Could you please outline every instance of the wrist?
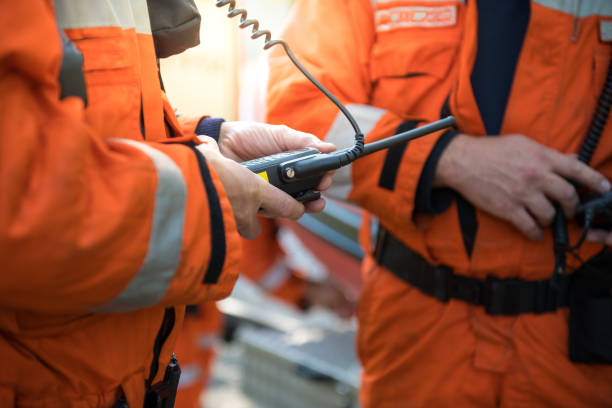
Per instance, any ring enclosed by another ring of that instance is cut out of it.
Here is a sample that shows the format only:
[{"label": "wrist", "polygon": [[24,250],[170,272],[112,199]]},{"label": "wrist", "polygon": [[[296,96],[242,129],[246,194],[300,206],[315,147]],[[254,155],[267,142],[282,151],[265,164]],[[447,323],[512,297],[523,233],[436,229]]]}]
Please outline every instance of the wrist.
[{"label": "wrist", "polygon": [[225,120],[221,118],[203,117],[198,123],[194,132],[198,135],[203,135],[208,136],[218,141],[220,138],[221,128]]},{"label": "wrist", "polygon": [[442,188],[444,187],[455,188],[457,180],[464,175],[462,161],[469,157],[466,153],[469,149],[468,145],[474,137],[462,133],[455,136],[449,143],[442,154],[438,162],[432,186],[436,188]]},{"label": "wrist", "polygon": [[233,146],[234,147],[237,134],[234,124],[238,122],[230,122],[224,121],[220,126],[218,145],[220,153],[225,157],[233,160],[237,162],[243,161],[242,158],[235,154]]}]

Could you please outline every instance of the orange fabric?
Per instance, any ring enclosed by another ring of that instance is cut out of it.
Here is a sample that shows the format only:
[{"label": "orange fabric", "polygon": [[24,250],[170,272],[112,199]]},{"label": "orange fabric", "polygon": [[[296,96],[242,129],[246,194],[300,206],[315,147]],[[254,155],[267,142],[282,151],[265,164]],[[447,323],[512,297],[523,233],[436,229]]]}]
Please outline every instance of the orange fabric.
[{"label": "orange fabric", "polygon": [[[179,305],[218,299],[229,294],[235,280],[240,249],[231,206],[213,169],[209,168],[222,210],[227,251],[224,268],[217,284],[201,285],[211,255],[211,233],[211,214],[203,182],[194,152],[182,145],[156,143],[165,138],[162,95],[159,87],[151,37],[118,27],[90,27],[66,30],[84,56],[84,68],[89,104],[86,110],[77,98],[59,99],[58,75],[62,51],[51,0],[19,2],[2,1],[0,17],[0,140],[0,257],[3,261],[3,275],[0,287],[0,353],[7,368],[0,372],[0,406],[55,407],[112,406],[122,388],[131,407],[142,406],[145,383],[153,355],[153,346],[166,307],[175,307],[176,317],[174,329],[162,348],[156,382],[162,377],[183,319],[184,308]],[[94,313],[96,309],[110,302],[127,287],[146,261],[156,206],[156,192],[161,180],[150,156],[139,149],[111,138],[138,140],[171,161],[179,170],[187,190],[178,263],[164,293],[148,307],[115,314]],[[146,141],[140,130],[141,97]]]},{"label": "orange fabric", "polygon": [[[432,406],[612,406],[612,366],[571,364],[567,356],[567,310],[538,316],[494,317],[484,314],[482,308],[455,301],[444,304],[426,296],[378,267],[370,256],[364,261],[365,286],[359,309],[358,351],[364,367],[361,395],[363,407]],[[366,142],[391,135],[403,118],[436,120],[447,96],[461,131],[477,136],[485,134],[469,79],[476,54],[477,2],[435,1],[435,7],[451,7],[456,14],[456,23],[430,27],[404,25],[386,31],[377,22],[376,11],[415,7],[432,8],[432,2],[415,0],[379,1],[362,0],[336,1],[297,0],[284,35],[292,49],[311,72],[345,103],[364,104],[387,110],[366,138]],[[573,16],[533,1],[531,19],[518,65],[501,133],[520,133],[565,153],[576,152],[590,120],[606,74],[611,45],[598,40],[600,17],[592,14],[576,20]],[[410,142],[402,158],[393,192],[377,185],[385,155],[384,151],[361,159],[352,164],[353,189],[349,197],[376,215],[387,230],[432,263],[451,266],[457,273],[482,278],[490,274],[503,278],[540,279],[550,277],[553,261],[550,230],[542,242],[530,242],[509,224],[477,210],[478,231],[471,258],[465,252],[455,203],[444,214],[413,217],[415,184],[436,137],[428,137]],[[268,119],[325,136],[337,113],[334,107],[292,67],[287,58],[278,51],[271,60],[268,102]],[[612,179],[612,126],[606,127],[592,165]],[[600,245],[584,244],[579,254],[584,260],[600,250]],[[570,222],[570,242],[577,242],[579,228]],[[580,28],[576,43],[570,38],[576,21]]]}]

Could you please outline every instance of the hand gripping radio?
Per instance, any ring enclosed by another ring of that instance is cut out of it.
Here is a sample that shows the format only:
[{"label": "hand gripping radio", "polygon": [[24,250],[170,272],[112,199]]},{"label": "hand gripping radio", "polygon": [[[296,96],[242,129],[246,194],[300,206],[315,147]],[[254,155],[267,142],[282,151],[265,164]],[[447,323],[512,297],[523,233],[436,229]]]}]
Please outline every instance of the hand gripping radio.
[{"label": "hand gripping radio", "polygon": [[263,49],[266,50],[275,45],[281,45],[292,62],[309,80],[335,104],[349,121],[355,132],[355,142],[354,146],[336,152],[325,154],[313,148],[306,148],[283,152],[241,163],[246,167],[263,178],[271,184],[291,195],[297,200],[303,202],[315,200],[320,197],[320,193],[315,190],[321,179],[326,172],[348,165],[360,157],[389,147],[396,144],[405,142],[451,126],[456,124],[455,118],[450,116],[415,129],[395,135],[379,141],[365,145],[363,135],[356,121],[343,104],[309,73],[296,58],[284,41],[280,40],[272,40],[270,30],[259,30],[259,22],[255,19],[247,19],[247,10],[235,8],[235,0],[216,0],[216,7],[222,7],[228,4],[228,18],[240,16],[239,28],[252,27],[251,39],[255,39],[264,36],[265,40]]}]

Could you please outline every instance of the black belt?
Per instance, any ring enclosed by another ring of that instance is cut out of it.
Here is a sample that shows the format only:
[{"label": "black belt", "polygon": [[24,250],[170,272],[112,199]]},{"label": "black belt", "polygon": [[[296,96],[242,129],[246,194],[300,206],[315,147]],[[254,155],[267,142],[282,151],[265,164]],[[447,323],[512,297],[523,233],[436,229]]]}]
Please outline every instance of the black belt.
[{"label": "black belt", "polygon": [[554,284],[549,280],[528,281],[517,279],[501,279],[490,275],[484,280],[455,274],[451,268],[444,266],[434,266],[400,242],[380,226],[375,253],[375,258],[378,264],[384,267],[398,277],[426,294],[434,297],[441,301],[446,302],[450,299],[457,299],[476,305],[483,306],[488,314],[495,315],[516,315],[524,313],[533,313],[537,314],[553,312],[560,307],[568,306],[569,302],[568,292],[570,279],[567,275],[560,275]]}]

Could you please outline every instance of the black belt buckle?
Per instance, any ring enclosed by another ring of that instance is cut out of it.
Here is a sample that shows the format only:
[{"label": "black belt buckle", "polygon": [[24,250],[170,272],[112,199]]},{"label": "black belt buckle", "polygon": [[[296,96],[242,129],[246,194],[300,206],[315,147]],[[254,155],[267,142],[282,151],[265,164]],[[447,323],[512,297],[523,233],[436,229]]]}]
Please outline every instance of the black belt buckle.
[{"label": "black belt buckle", "polygon": [[181,371],[175,354],[173,352],[171,360],[165,372],[164,379],[148,388],[146,394],[144,408],[172,408],[174,407]]},{"label": "black belt buckle", "polygon": [[535,283],[516,279],[502,279],[489,275],[486,279],[487,295],[485,298],[485,309],[487,314],[494,315],[502,315],[515,316],[524,313],[535,313],[535,293],[536,287]]}]

